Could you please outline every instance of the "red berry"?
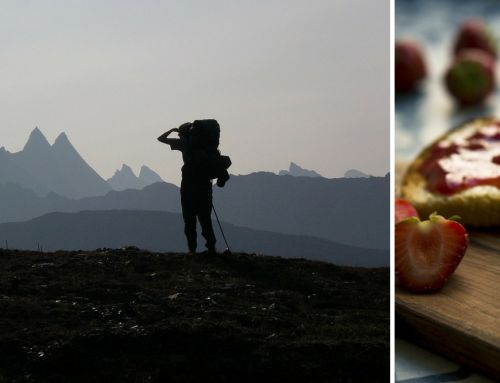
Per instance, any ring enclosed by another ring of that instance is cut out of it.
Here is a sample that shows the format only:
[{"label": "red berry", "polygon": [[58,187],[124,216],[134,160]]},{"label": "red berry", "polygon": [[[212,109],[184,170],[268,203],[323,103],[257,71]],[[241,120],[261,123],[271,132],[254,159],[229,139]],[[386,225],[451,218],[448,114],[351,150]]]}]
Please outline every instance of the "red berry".
[{"label": "red berry", "polygon": [[463,105],[472,105],[481,103],[492,93],[495,87],[495,63],[492,57],[488,54],[480,50],[474,49],[462,50],[457,56],[445,75],[445,81],[448,91],[457,101]]},{"label": "red berry", "polygon": [[455,55],[466,49],[478,49],[484,51],[496,59],[497,53],[497,49],[495,39],[486,24],[480,19],[468,19],[461,25],[456,38],[454,49]]},{"label": "red berry", "polygon": [[411,203],[405,200],[396,198],[395,203],[395,222],[396,224],[403,220],[407,218],[413,217],[417,217],[418,219],[418,213]]},{"label": "red berry", "polygon": [[446,219],[433,213],[428,221],[421,221],[417,218],[405,220],[396,225],[395,238],[395,264],[397,281],[399,285],[413,292],[430,292],[441,289],[460,263],[465,253],[468,243],[468,234],[462,225],[455,221]]},{"label": "red berry", "polygon": [[395,88],[397,92],[407,92],[415,89],[419,82],[425,78],[426,74],[426,68],[421,47],[416,42],[410,41],[397,41],[395,45]]}]

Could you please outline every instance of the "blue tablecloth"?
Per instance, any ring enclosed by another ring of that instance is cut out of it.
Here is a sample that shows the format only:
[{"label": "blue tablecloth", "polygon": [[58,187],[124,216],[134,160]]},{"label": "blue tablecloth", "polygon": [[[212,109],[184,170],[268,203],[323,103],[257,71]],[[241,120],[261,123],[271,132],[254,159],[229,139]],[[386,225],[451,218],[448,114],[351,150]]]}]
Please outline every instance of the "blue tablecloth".
[{"label": "blue tablecloth", "polygon": [[428,383],[449,382],[472,383],[493,383],[493,381],[472,372],[444,358],[427,351],[403,340],[396,338],[396,363],[395,367],[396,377],[396,383]]},{"label": "blue tablecloth", "polygon": [[483,106],[462,109],[457,106],[444,87],[443,76],[453,57],[452,52],[454,37],[460,23],[469,17],[480,17],[486,21],[496,36],[500,36],[500,2],[490,0],[461,1],[445,0],[422,0],[416,1],[396,0],[395,19],[395,39],[406,38],[418,41],[423,47],[428,70],[428,75],[419,90],[409,95],[396,95],[395,116],[396,159],[400,161],[409,161],[426,145],[451,128],[472,118],[482,116],[500,116],[500,91],[496,91]]}]

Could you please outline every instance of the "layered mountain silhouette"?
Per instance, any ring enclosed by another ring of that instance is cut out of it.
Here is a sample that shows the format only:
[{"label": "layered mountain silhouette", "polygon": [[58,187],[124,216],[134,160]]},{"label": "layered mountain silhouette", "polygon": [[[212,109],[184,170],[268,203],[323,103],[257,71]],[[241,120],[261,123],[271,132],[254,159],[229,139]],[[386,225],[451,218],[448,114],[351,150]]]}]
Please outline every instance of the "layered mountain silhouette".
[{"label": "layered mountain silhouette", "polygon": [[107,182],[98,175],[79,154],[70,142],[65,133],[61,133],[51,146],[39,128],[35,127],[22,151],[15,153],[11,153],[4,149],[0,150],[0,180],[4,183],[13,183],[32,190],[40,196],[44,196],[51,192],[71,198],[79,198],[89,196],[103,195],[112,189]]},{"label": "layered mountain silhouette", "polygon": [[[227,222],[248,229],[319,238],[339,244],[375,249],[389,249],[389,177],[362,177],[354,172],[349,173],[356,178],[341,178],[327,179],[291,163],[289,174],[281,175],[265,172],[233,176],[223,189],[214,187],[214,203],[220,217]],[[138,178],[126,164],[107,183],[83,160],[63,132],[51,146],[40,130],[35,128],[23,150],[17,153],[10,153],[4,148],[0,148],[0,223],[26,221],[51,212],[77,212],[87,210],[146,210],[178,213],[181,209],[179,188],[175,185],[162,182],[151,183],[162,179],[154,172],[143,165]],[[183,242],[182,229],[178,234]],[[110,184],[118,191],[111,190]]]},{"label": "layered mountain silhouette", "polygon": [[155,172],[146,166],[142,166],[140,170],[139,176],[136,176],[131,168],[127,165],[123,164],[121,169],[117,170],[113,176],[107,180],[109,184],[113,190],[120,191],[128,189],[141,189],[154,183],[161,182],[163,181],[161,177]]},{"label": "layered mountain silhouette", "polygon": [[321,175],[313,170],[304,169],[292,161],[289,166],[289,170],[283,170],[279,171],[279,175],[289,175],[299,177],[322,177]]},{"label": "layered mountain silhouette", "polygon": [[243,176],[233,176],[224,189],[215,189],[215,202],[225,220],[238,225],[278,232],[313,236],[351,245],[373,248],[389,249],[389,190],[390,186],[389,177],[376,177],[351,179],[341,178],[334,179],[285,176],[277,176],[273,173],[261,172]]},{"label": "layered mountain silhouette", "polygon": [[[281,176],[271,173],[260,172],[247,175],[233,176],[223,189],[214,187],[214,204],[220,216],[226,221],[241,226],[280,233],[313,236],[340,243],[369,248],[389,249],[389,177],[376,177],[349,179],[341,178],[335,179]],[[69,212],[113,209],[132,210],[151,210],[180,212],[180,196],[178,187],[168,183],[157,183],[140,190],[113,191],[104,196],[72,200],[51,194],[42,198],[28,190],[22,189],[15,185],[0,185],[0,222],[11,222],[27,220],[52,211]]]},{"label": "layered mountain silhouette", "polygon": [[142,190],[129,189],[124,191],[112,191],[103,196],[88,197],[80,199],[71,199],[51,193],[44,197],[40,197],[31,190],[15,184],[0,184],[0,223],[25,221],[52,212],[76,212],[84,210],[150,210],[180,212],[180,195],[179,188],[175,185],[167,183],[159,183],[151,185]]},{"label": "layered mountain silhouette", "polygon": [[362,172],[358,170],[354,169],[349,169],[351,170],[346,171],[344,175],[345,178],[362,178],[369,177],[369,175]]},{"label": "layered mountain silhouette", "polygon": [[[85,211],[77,213],[51,213],[29,221],[20,223],[6,223],[0,225],[0,241],[8,240],[9,247],[34,251],[42,246],[44,251],[69,250],[89,250],[99,248],[117,248],[132,245],[153,251],[171,251],[175,252],[186,251],[185,238],[180,234],[183,229],[183,222],[181,213],[145,211]],[[297,257],[331,262],[341,265],[371,267],[388,266],[388,251],[359,248],[335,243],[322,239],[306,236],[288,235],[245,228],[222,222],[223,228],[230,241],[231,250],[241,252],[259,253],[293,258]],[[221,236],[217,233],[220,249],[224,246]],[[203,250],[203,239],[199,238],[199,249]]]}]

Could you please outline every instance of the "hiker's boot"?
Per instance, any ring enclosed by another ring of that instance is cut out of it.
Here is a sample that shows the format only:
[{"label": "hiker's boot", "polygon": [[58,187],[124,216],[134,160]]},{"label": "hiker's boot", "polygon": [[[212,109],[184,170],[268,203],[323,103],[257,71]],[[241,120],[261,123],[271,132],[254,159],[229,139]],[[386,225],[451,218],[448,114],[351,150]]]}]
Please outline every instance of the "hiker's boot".
[{"label": "hiker's boot", "polygon": [[190,244],[189,247],[189,254],[193,255],[196,254],[196,245],[194,245]]},{"label": "hiker's boot", "polygon": [[216,255],[217,253],[215,247],[216,246],[210,246],[208,247],[207,248],[207,249],[205,253],[208,255]]}]

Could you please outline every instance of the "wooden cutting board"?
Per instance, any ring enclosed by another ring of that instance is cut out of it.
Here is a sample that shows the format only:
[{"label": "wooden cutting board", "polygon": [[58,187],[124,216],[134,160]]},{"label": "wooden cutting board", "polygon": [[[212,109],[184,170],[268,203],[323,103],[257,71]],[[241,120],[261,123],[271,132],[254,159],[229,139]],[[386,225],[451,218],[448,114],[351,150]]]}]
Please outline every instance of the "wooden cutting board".
[{"label": "wooden cutting board", "polygon": [[[396,317],[396,334],[432,350],[473,369],[500,381],[500,228],[495,230],[469,231],[470,241],[466,254],[456,271],[442,290],[436,293],[424,295],[412,294],[396,287],[395,299]],[[396,185],[398,185],[406,167],[406,163],[396,162]]]},{"label": "wooden cutting board", "polygon": [[412,341],[444,355],[462,364],[500,381],[500,229],[495,232],[470,232],[470,245],[459,267],[442,290],[434,294],[422,295],[408,293],[396,287],[396,334],[410,337]]}]

